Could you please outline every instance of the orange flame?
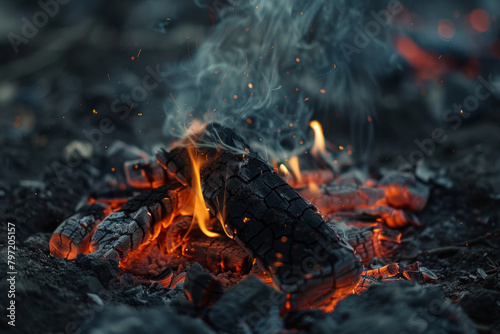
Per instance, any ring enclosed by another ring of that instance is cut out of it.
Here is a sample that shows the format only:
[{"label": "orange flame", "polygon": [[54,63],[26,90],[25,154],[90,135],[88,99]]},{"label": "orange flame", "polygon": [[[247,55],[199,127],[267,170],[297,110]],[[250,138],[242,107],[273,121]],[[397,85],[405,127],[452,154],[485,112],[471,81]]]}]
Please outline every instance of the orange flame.
[{"label": "orange flame", "polygon": [[200,171],[202,167],[202,157],[195,157],[195,149],[192,147],[188,147],[187,150],[192,166],[192,184],[191,186],[193,198],[193,223],[197,223],[203,233],[209,237],[218,237],[219,234],[211,231],[207,228],[210,218],[208,208],[206,207],[202,191],[201,182]]},{"label": "orange flame", "polygon": [[284,164],[280,164],[279,167],[279,173],[282,177],[286,178],[289,174],[289,170],[287,168]]},{"label": "orange flame", "polygon": [[298,183],[300,184],[303,182],[303,178],[300,170],[298,157],[296,156],[294,156],[289,159],[289,164],[292,171]]},{"label": "orange flame", "polygon": [[321,193],[321,191],[319,187],[314,181],[310,181],[308,184],[308,188],[311,193],[316,195]]},{"label": "orange flame", "polygon": [[315,136],[314,145],[311,151],[314,156],[317,157],[319,152],[326,154],[326,152],[324,136],[321,124],[318,121],[314,120],[309,123],[309,125],[314,131]]}]

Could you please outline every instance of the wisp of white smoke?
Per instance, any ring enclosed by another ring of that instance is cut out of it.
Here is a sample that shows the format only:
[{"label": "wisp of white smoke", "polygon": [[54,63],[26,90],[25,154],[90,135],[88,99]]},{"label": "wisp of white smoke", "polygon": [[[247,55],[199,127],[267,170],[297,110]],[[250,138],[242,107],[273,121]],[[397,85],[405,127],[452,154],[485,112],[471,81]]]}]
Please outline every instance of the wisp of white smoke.
[{"label": "wisp of white smoke", "polygon": [[368,116],[374,117],[374,103],[379,93],[376,81],[377,76],[387,70],[389,56],[393,51],[386,28],[371,38],[370,43],[350,59],[340,47],[343,42],[353,45],[357,27],[363,30],[366,23],[374,18],[367,14],[373,10],[384,9],[387,1],[310,0],[218,0],[210,2],[198,0],[196,5],[209,6],[216,11],[217,22],[208,36],[182,65],[171,65],[169,83],[175,88],[166,104],[165,134],[180,137],[194,119],[210,122],[218,122],[233,129],[266,157],[281,160],[305,150],[311,134],[307,128],[314,111],[328,114],[336,111],[350,120],[353,145],[358,152],[365,152],[371,143],[372,123],[366,121]]}]

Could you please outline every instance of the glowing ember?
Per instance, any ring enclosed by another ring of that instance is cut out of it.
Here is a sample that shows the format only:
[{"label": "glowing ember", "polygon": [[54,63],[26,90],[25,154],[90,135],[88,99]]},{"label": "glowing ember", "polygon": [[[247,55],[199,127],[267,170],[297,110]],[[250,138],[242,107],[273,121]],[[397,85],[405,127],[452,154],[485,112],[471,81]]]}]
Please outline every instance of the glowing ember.
[{"label": "glowing ember", "polygon": [[[86,208],[63,222],[53,234],[50,245],[52,255],[71,259],[81,252],[118,260],[123,271],[133,273],[139,282],[156,283],[171,288],[184,279],[184,268],[189,263],[197,262],[214,274],[229,271],[238,275],[253,274],[278,289],[284,289],[283,278],[290,266],[309,251],[309,244],[303,249],[302,238],[309,239],[310,244],[323,247],[319,239],[334,247],[324,261],[297,274],[305,280],[293,288],[288,295],[288,311],[313,307],[331,311],[338,301],[353,291],[362,291],[366,285],[365,278],[357,288],[362,264],[368,267],[375,258],[390,262],[402,243],[401,232],[395,230],[418,222],[411,213],[423,210],[429,192],[408,175],[387,173],[381,180],[365,179],[354,171],[335,176],[331,168],[301,172],[298,156],[290,157],[288,164],[295,179],[292,183],[296,191],[286,181],[291,173],[284,164],[273,167],[260,159],[252,149],[245,145],[235,153],[211,146],[197,146],[201,139],[216,128],[216,138],[224,143],[239,139],[235,134],[217,125],[207,125],[195,120],[186,132],[186,136],[170,151],[160,150],[155,159],[133,161],[126,164],[127,181],[137,189],[153,188],[129,200],[99,199],[90,200]],[[430,279],[431,275],[420,270],[417,265],[401,268],[395,263],[378,269],[365,270],[364,277],[403,277],[407,279]],[[313,120],[310,124],[316,134],[312,155],[320,162],[332,154],[326,150],[321,124]],[[274,215],[284,218],[275,222],[276,226],[264,224]],[[261,204],[267,211],[256,211]],[[336,261],[340,261],[342,269],[337,268]],[[258,269],[257,262],[266,270]],[[355,255],[361,256],[361,264]]]}]

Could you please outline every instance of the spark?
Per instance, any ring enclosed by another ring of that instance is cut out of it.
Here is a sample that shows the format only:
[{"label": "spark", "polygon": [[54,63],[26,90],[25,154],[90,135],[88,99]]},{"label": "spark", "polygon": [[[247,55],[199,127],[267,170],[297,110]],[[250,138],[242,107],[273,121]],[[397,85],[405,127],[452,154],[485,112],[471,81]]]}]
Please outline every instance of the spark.
[{"label": "spark", "polygon": [[169,93],[171,97],[178,109],[177,112],[180,112],[180,108],[172,94],[173,93]]}]

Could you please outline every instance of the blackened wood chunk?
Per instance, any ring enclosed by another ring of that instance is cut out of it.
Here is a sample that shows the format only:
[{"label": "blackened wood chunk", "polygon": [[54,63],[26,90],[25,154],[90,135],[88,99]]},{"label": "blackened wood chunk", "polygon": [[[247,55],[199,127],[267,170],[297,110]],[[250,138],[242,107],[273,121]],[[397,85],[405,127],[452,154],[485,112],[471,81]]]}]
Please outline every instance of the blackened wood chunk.
[{"label": "blackened wood chunk", "polygon": [[204,269],[197,263],[190,265],[185,276],[184,290],[189,301],[192,302],[196,310],[201,310],[207,307],[211,307],[223,294],[223,289],[213,274],[204,271]]},{"label": "blackened wood chunk", "polygon": [[217,274],[221,272],[229,271],[244,274],[250,269],[250,259],[249,254],[244,249],[231,239],[223,238],[210,238],[203,236],[199,236],[195,238],[192,238],[183,245],[182,255],[194,259],[200,263],[203,267],[208,269],[212,273]]},{"label": "blackened wood chunk", "polygon": [[208,124],[203,133],[193,135],[184,147],[179,147],[169,152],[160,151],[156,159],[167,169],[168,173],[178,177],[179,181],[188,185],[192,184],[192,165],[189,154],[202,161],[201,180],[205,203],[213,215],[221,217],[225,231],[252,255],[257,258],[268,272],[272,275],[275,286],[292,294],[290,300],[293,308],[304,308],[329,305],[336,299],[350,291],[358,281],[362,266],[357,260],[351,247],[336,234],[323,219],[317,208],[298,194],[294,189],[275,172],[273,167],[265,161],[238,136],[231,130],[216,124]]},{"label": "blackened wood chunk", "polygon": [[252,328],[254,328],[264,321],[275,310],[280,310],[284,307],[286,300],[286,295],[282,292],[274,289],[257,278],[253,276],[249,276],[248,278],[228,291],[215,303],[209,314],[209,319],[214,328],[221,332],[234,333],[238,332],[238,323],[242,323]]},{"label": "blackened wood chunk", "polygon": [[114,260],[97,258],[83,254],[78,254],[75,264],[82,269],[87,270],[93,271],[96,276],[103,285],[107,286],[113,281],[117,278],[120,273],[120,269],[118,266],[118,262]]},{"label": "blackened wood chunk", "polygon": [[88,242],[92,232],[96,226],[100,223],[105,215],[106,206],[102,204],[97,203],[95,204],[87,205],[61,223],[54,232],[50,241],[50,251],[52,255],[63,258],[70,259],[74,259],[80,253],[84,253],[88,251]]},{"label": "blackened wood chunk", "polygon": [[183,201],[184,189],[179,183],[174,184],[147,191],[131,199],[118,211],[116,211],[107,216],[94,232],[91,239],[90,248],[94,255],[117,260],[124,258],[132,251],[136,250],[140,245],[149,240],[151,236],[155,235],[155,229],[160,227],[159,223],[175,212],[177,208]]}]

